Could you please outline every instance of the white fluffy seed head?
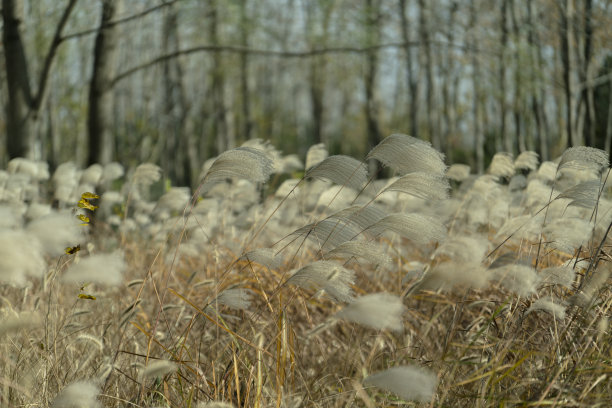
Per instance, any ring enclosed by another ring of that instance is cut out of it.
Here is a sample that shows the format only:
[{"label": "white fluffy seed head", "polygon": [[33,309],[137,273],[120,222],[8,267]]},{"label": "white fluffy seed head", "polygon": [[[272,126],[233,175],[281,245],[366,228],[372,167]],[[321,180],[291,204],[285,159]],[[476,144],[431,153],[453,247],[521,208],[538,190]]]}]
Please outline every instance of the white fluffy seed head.
[{"label": "white fluffy seed head", "polygon": [[515,172],[514,162],[510,153],[500,152],[501,153],[496,153],[493,157],[488,171],[490,175],[501,177],[511,177]]},{"label": "white fluffy seed head", "polygon": [[444,163],[444,155],[432,147],[428,142],[409,136],[401,134],[392,134],[384,139],[368,153],[367,159],[375,159],[397,171],[401,175],[417,171],[421,171],[433,174],[443,175],[447,169]]},{"label": "white fluffy seed head", "polygon": [[470,175],[470,166],[463,164],[457,163],[451,165],[448,169],[446,173],[447,178],[454,181],[461,182],[467,179]]},{"label": "white fluffy seed head", "polygon": [[147,163],[143,163],[137,167],[132,177],[132,183],[139,185],[145,186],[149,186],[154,183],[158,181],[161,177],[161,168],[155,164]]},{"label": "white fluffy seed head", "polygon": [[47,254],[51,256],[56,256],[61,255],[66,247],[74,246],[82,240],[83,234],[83,227],[78,219],[74,216],[68,213],[52,213],[33,220],[26,227],[26,232],[33,238],[40,242],[42,250]]},{"label": "white fluffy seed head", "polygon": [[66,271],[62,277],[62,281],[66,282],[79,283],[87,282],[98,283],[105,285],[117,285],[121,283],[123,278],[123,273],[127,267],[123,255],[119,252],[107,254],[97,254],[82,258],[78,263],[73,263]]},{"label": "white fluffy seed head", "polygon": [[491,271],[496,279],[507,289],[525,297],[535,293],[539,282],[539,278],[534,268],[528,265],[516,264],[509,264],[496,268]]},{"label": "white fluffy seed head", "polygon": [[306,289],[313,289],[318,290],[322,289],[335,300],[341,302],[349,302],[353,300],[352,290],[350,285],[354,283],[355,277],[354,272],[333,261],[316,261],[296,271],[287,281],[288,284],[294,284]]},{"label": "white fluffy seed head", "polygon": [[38,241],[33,239],[22,230],[0,230],[0,282],[7,283],[16,286],[22,286],[26,285],[28,276],[42,277],[45,267],[45,263],[41,253],[40,245]]},{"label": "white fluffy seed head", "polygon": [[146,379],[162,377],[173,372],[177,371],[177,366],[175,363],[165,360],[159,360],[157,361],[151,362],[142,370],[141,374],[141,378],[146,378]]},{"label": "white fluffy seed head", "polygon": [[431,400],[435,392],[437,385],[437,376],[428,369],[410,366],[397,366],[371,375],[363,380],[365,385],[372,385],[391,392],[407,400],[412,400],[420,402],[427,402]]},{"label": "white fluffy seed head", "polygon": [[308,150],[306,157],[305,169],[308,170],[320,163],[328,157],[328,152],[324,144],[320,143],[321,144],[316,144],[310,147]]},{"label": "white fluffy seed head", "polygon": [[84,407],[91,408],[103,407],[97,399],[97,396],[99,392],[99,388],[94,383],[87,381],[79,381],[71,384],[66,387],[56,396],[51,405],[52,408],[80,408]]},{"label": "white fluffy seed head", "polygon": [[233,309],[244,310],[249,309],[251,305],[251,300],[253,292],[251,290],[244,288],[233,288],[231,289],[227,289],[219,294],[216,300],[219,304],[222,304],[229,307]]},{"label": "white fluffy seed head", "polygon": [[382,330],[387,329],[395,331],[400,331],[403,329],[402,316],[405,311],[405,307],[399,297],[388,293],[377,293],[362,296],[356,299],[343,309],[336,313],[336,317],[342,319],[350,321],[378,330]]},{"label": "white fluffy seed head", "polygon": [[5,335],[23,330],[31,329],[40,326],[42,322],[42,320],[39,314],[35,312],[21,312],[16,314],[12,313],[5,317],[0,317],[0,336]]},{"label": "white fluffy seed head", "polygon": [[514,162],[515,169],[520,170],[526,170],[535,171],[538,167],[539,161],[539,157],[538,153],[531,151],[525,151],[520,153]]},{"label": "white fluffy seed head", "polygon": [[566,306],[560,300],[549,297],[544,297],[534,301],[528,309],[526,313],[530,313],[536,311],[543,311],[549,313],[557,319],[562,320],[565,318]]},{"label": "white fluffy seed head", "polygon": [[339,155],[334,155],[327,158],[310,169],[306,174],[307,177],[327,179],[339,185],[350,187],[359,192],[367,182],[367,166],[362,162],[349,156]]}]

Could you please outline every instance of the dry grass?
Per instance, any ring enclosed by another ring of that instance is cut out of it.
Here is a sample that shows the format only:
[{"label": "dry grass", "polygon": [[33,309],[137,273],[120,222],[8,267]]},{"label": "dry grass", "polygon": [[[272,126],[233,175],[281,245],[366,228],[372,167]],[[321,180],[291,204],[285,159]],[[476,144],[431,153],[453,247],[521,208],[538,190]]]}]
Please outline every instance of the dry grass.
[{"label": "dry grass", "polygon": [[[486,266],[504,253],[529,262],[539,270],[573,259],[601,258],[589,284],[578,291],[584,276],[579,272],[572,288],[549,284],[540,286],[537,293],[523,298],[492,282],[479,289],[458,286],[451,290],[437,291],[419,289],[420,276],[406,277],[410,262],[419,261],[433,268],[439,262],[455,262],[449,255],[430,258],[437,244],[417,245],[401,237],[384,234],[374,240],[389,247],[393,265],[378,268],[363,260],[351,258],[344,265],[356,273],[355,296],[385,291],[402,297],[406,310],[403,331],[379,331],[332,318],[343,306],[323,294],[286,284],[291,271],[322,258],[322,252],[299,236],[292,245],[278,244],[285,261],[280,268],[270,268],[241,258],[244,250],[257,248],[258,240],[267,239],[278,212],[270,220],[264,211],[245,235],[229,233],[211,237],[204,247],[188,247],[192,236],[181,220],[163,242],[137,233],[119,233],[101,221],[90,227],[89,241],[78,254],[49,258],[45,279],[32,279],[28,289],[1,285],[2,319],[23,311],[35,311],[40,318],[0,335],[0,406],[49,406],[66,385],[85,380],[94,385],[103,407],[196,407],[211,401],[224,401],[236,407],[371,407],[394,406],[476,407],[511,406],[604,407],[612,405],[612,336],[608,325],[612,304],[609,280],[610,267],[607,243],[597,252],[601,241],[591,240],[572,256],[551,250],[543,242],[509,241],[483,262]],[[429,402],[411,402],[363,382],[368,375],[402,365],[426,368],[438,376],[437,389]],[[61,274],[90,252],[106,254],[119,248],[124,251],[127,266],[122,285],[111,287],[60,283]],[[217,298],[225,289],[237,287],[250,290],[250,299],[240,298],[236,309],[220,303]],[[558,316],[530,306],[538,299],[547,297],[566,302],[565,316]],[[503,241],[492,227],[480,227],[478,233],[491,241],[491,248]],[[247,239],[257,231],[255,241]]]}]

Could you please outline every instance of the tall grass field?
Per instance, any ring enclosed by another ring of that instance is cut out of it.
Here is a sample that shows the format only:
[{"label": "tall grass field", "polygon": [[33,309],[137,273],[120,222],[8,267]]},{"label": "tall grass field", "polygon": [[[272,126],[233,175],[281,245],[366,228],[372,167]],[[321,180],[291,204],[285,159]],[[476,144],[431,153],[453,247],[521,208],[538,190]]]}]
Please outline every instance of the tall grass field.
[{"label": "tall grass field", "polygon": [[536,153],[496,154],[485,174],[475,175],[466,164],[447,166],[444,156],[424,141],[394,133],[361,158],[329,154],[323,145],[311,146],[304,162],[294,155],[284,155],[267,143],[256,139],[205,162],[197,189],[170,185],[155,164],[126,168],[116,163],[81,168],[66,162],[50,172],[46,163],[14,158],[0,174],[0,407],[321,407],[612,407],[611,250],[612,202],[608,155],[599,149],[573,146],[554,161],[540,162]]}]

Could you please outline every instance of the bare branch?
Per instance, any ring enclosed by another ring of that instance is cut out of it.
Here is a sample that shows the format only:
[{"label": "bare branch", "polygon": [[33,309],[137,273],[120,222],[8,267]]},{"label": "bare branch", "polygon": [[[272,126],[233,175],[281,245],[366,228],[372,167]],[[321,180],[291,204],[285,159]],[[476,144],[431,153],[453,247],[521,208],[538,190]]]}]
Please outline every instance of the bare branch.
[{"label": "bare branch", "polygon": [[108,22],[102,26],[91,29],[65,35],[60,39],[63,41],[78,38],[92,34],[96,33],[98,30],[131,21],[145,16],[160,9],[174,4],[178,0],[169,0],[138,13],[123,18]]},{"label": "bare branch", "polygon": [[[365,47],[354,47],[350,46],[322,48],[303,51],[293,51],[271,50],[256,49],[243,46],[223,45],[206,45],[198,46],[176,51],[159,56],[149,61],[131,68],[119,74],[113,81],[113,85],[131,75],[141,70],[146,69],[159,63],[184,55],[202,52],[225,52],[237,54],[245,54],[263,56],[268,56],[286,58],[307,58],[327,54],[362,54],[377,50],[392,48],[419,47],[423,42],[413,41],[408,42],[395,42],[379,44]],[[442,41],[430,41],[430,44],[439,45],[479,53],[484,53],[496,55],[494,51],[479,49],[461,44],[453,44]]]}]

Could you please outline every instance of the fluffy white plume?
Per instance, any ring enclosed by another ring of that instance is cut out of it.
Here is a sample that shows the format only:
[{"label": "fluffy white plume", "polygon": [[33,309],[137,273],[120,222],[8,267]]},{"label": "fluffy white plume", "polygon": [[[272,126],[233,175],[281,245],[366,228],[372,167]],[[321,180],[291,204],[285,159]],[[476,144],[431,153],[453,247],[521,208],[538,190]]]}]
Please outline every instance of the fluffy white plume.
[{"label": "fluffy white plume", "polygon": [[368,153],[367,159],[375,159],[397,171],[401,175],[417,171],[421,171],[441,175],[445,174],[446,166],[444,163],[444,155],[432,147],[429,143],[413,137],[401,134],[392,134],[384,139]]},{"label": "fluffy white plume", "polygon": [[437,199],[439,200],[448,198],[450,187],[448,180],[445,176],[421,172],[413,172],[400,177],[391,183],[380,192],[387,191],[398,191],[418,198],[427,199]]},{"label": "fluffy white plume", "polygon": [[563,198],[571,200],[570,205],[592,209],[596,204],[599,198],[599,194],[602,184],[599,180],[586,180],[564,191],[554,199],[559,199]]},{"label": "fluffy white plume", "polygon": [[538,178],[544,181],[551,182],[556,179],[558,166],[556,163],[549,161],[544,161],[540,166],[536,174]]},{"label": "fluffy white plume", "polygon": [[220,293],[217,297],[216,301],[220,304],[222,304],[231,308],[241,310],[247,309],[251,306],[252,291],[248,289],[242,288],[235,288],[231,289],[227,289]]},{"label": "fluffy white plume", "polygon": [[171,211],[183,211],[189,202],[191,198],[191,193],[189,187],[171,187],[165,194],[160,197],[157,203],[157,208],[170,210]]},{"label": "fluffy white plume", "polygon": [[547,225],[544,229],[543,233],[548,238],[550,246],[566,253],[571,254],[581,245],[590,239],[593,230],[593,226],[589,221],[579,218],[571,218],[567,217],[555,220]]},{"label": "fluffy white plume", "polygon": [[357,191],[361,190],[367,181],[367,166],[362,162],[349,156],[339,155],[334,155],[327,158],[307,171],[306,175],[307,177],[327,179],[337,184],[346,186],[354,189]]},{"label": "fluffy white plume", "polygon": [[307,171],[313,167],[320,163],[328,157],[328,151],[323,143],[319,143],[314,145],[309,148],[306,157],[306,161],[305,168]]},{"label": "fluffy white plume", "polygon": [[97,399],[96,399],[99,392],[98,386],[91,382],[85,381],[79,381],[71,384],[66,387],[56,396],[51,405],[52,408],[80,408],[84,407],[91,408],[103,407]]},{"label": "fluffy white plume", "polygon": [[291,235],[303,235],[314,241],[321,249],[332,249],[343,243],[351,240],[361,233],[361,230],[354,225],[347,223],[343,220],[335,218],[328,218],[315,223],[309,224],[294,231]]},{"label": "fluffy white plume", "polygon": [[378,330],[382,330],[387,329],[395,331],[400,331],[403,329],[402,316],[406,309],[401,299],[397,296],[386,293],[377,293],[362,296],[356,299],[337,313],[335,317],[350,321]]},{"label": "fluffy white plume", "polygon": [[448,290],[457,286],[465,288],[482,288],[489,280],[491,276],[491,272],[478,262],[463,261],[465,262],[450,261],[437,264],[426,272],[418,287],[422,289],[439,290],[437,289]]},{"label": "fluffy white plume", "polygon": [[330,211],[339,210],[351,205],[358,195],[358,191],[341,185],[332,185],[331,187],[322,192],[318,198],[316,205],[316,209],[323,212],[326,211]]},{"label": "fluffy white plume", "polygon": [[23,220],[23,210],[22,206],[16,205],[10,205],[0,204],[0,229],[12,229],[17,228],[22,226]]},{"label": "fluffy white plume", "polygon": [[525,151],[520,153],[514,162],[514,168],[518,170],[527,170],[534,171],[538,169],[539,159],[538,153],[531,151]]},{"label": "fluffy white plume", "polygon": [[82,184],[89,184],[95,186],[99,184],[103,176],[104,172],[104,168],[99,164],[93,164],[83,171],[81,175],[80,182]]},{"label": "fluffy white plume", "polygon": [[15,231],[11,230],[0,230],[0,282],[6,283],[17,286],[22,286],[26,284],[26,280],[28,276],[33,276],[42,277],[45,267],[45,263],[41,255],[40,244],[23,231],[19,230]]},{"label": "fluffy white plume", "polygon": [[282,259],[276,255],[275,251],[271,248],[260,248],[248,252],[243,255],[240,259],[241,259],[260,264],[270,269],[279,269],[282,263]]},{"label": "fluffy white plume", "polygon": [[42,320],[39,314],[35,312],[21,312],[17,314],[12,314],[8,316],[0,318],[0,336],[12,333],[24,329],[29,329],[34,328],[41,325]]},{"label": "fluffy white plume", "polygon": [[482,237],[460,236],[454,236],[449,238],[436,249],[433,254],[432,257],[445,256],[456,261],[472,262],[477,263],[481,262],[488,249],[488,241]]},{"label": "fluffy white plume", "polygon": [[158,361],[151,362],[142,370],[141,374],[141,378],[155,378],[162,377],[177,370],[177,365],[171,361],[163,360],[156,360]]},{"label": "fluffy white plume", "polygon": [[511,154],[504,152],[499,152],[501,153],[496,153],[493,157],[488,171],[490,175],[501,177],[505,177],[509,178],[515,173],[515,169],[513,160]]},{"label": "fluffy white plume", "polygon": [[380,234],[389,231],[397,233],[404,237],[417,243],[424,244],[434,241],[442,241],[446,235],[446,228],[438,219],[420,214],[391,214],[376,222],[369,230],[376,234]]},{"label": "fluffy white plume", "polygon": [[528,265],[516,264],[510,264],[490,270],[496,278],[505,288],[522,296],[528,296],[536,292],[537,286],[539,282],[539,278],[534,268]]},{"label": "fluffy white plume", "polygon": [[68,213],[53,213],[48,215],[38,218],[30,222],[26,227],[26,231],[32,238],[37,240],[41,244],[41,248],[49,255],[56,256],[63,254],[66,247],[73,246],[81,241],[84,227],[80,225],[81,222],[74,216]]},{"label": "fluffy white plume", "polygon": [[349,302],[353,300],[352,291],[350,285],[354,283],[355,277],[354,272],[333,261],[316,261],[296,271],[287,281],[287,283],[296,285],[306,289],[313,289],[317,290],[322,289],[335,300],[341,302]]},{"label": "fluffy white plume", "polygon": [[609,167],[609,161],[608,154],[603,150],[586,146],[576,146],[566,149],[562,156],[558,166],[559,170],[564,168],[587,169],[593,169],[597,171],[601,171],[604,169]]},{"label": "fluffy white plume", "polygon": [[135,171],[132,177],[132,182],[139,185],[148,186],[158,181],[161,177],[161,168],[155,164],[147,163],[143,163],[138,166]]},{"label": "fluffy white plume", "polygon": [[373,243],[360,241],[349,241],[341,244],[326,254],[331,257],[338,256],[350,256],[363,259],[372,264],[384,266],[390,265],[392,261],[391,257],[383,252],[382,248]]},{"label": "fluffy white plume", "polygon": [[111,162],[104,166],[103,174],[101,182],[109,183],[123,176],[125,171],[122,165],[116,162]]},{"label": "fluffy white plume", "polygon": [[470,166],[463,164],[457,163],[451,165],[448,169],[446,173],[446,178],[459,182],[461,182],[467,179],[470,175]]},{"label": "fluffy white plume", "polygon": [[256,183],[262,183],[267,181],[273,169],[273,162],[265,153],[260,150],[247,147],[239,147],[234,149],[223,152],[212,164],[204,177],[205,182],[207,187],[215,183],[224,181],[228,178],[236,178],[249,180]]},{"label": "fluffy white plume", "polygon": [[566,264],[558,266],[550,267],[541,270],[539,274],[541,281],[540,285],[554,284],[558,284],[570,288],[574,281],[576,274],[571,264]]},{"label": "fluffy white plume", "polygon": [[118,252],[107,254],[97,254],[82,258],[78,263],[73,263],[66,271],[62,277],[62,281],[76,283],[89,282],[98,283],[106,285],[117,285],[121,283],[123,278],[123,273],[127,267],[122,254]]},{"label": "fluffy white plume", "polygon": [[339,219],[346,223],[353,224],[364,230],[384,218],[386,214],[384,210],[378,205],[374,203],[372,203],[366,206],[351,206],[333,214],[330,218]]},{"label": "fluffy white plume", "polygon": [[364,379],[363,383],[366,385],[372,385],[396,394],[406,400],[412,400],[422,402],[427,402],[431,400],[435,392],[437,385],[437,376],[428,369],[410,366],[397,366],[371,375]]},{"label": "fluffy white plume", "polygon": [[197,404],[197,408],[234,408],[234,405],[231,404],[226,402],[216,401],[211,401],[209,402],[201,402]]},{"label": "fluffy white plume", "polygon": [[544,297],[534,301],[528,309],[527,309],[526,313],[530,313],[534,311],[544,311],[551,314],[556,318],[560,320],[564,319],[565,317],[566,306],[560,301],[551,297]]}]

